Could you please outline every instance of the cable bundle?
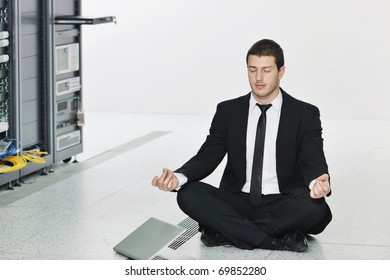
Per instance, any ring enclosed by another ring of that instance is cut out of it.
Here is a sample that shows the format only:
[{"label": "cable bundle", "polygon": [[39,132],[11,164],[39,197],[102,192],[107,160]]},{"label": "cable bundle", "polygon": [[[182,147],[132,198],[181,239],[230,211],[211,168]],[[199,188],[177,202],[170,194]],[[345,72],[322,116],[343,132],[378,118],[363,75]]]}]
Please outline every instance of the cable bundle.
[{"label": "cable bundle", "polygon": [[23,158],[18,156],[10,156],[6,158],[4,158],[2,159],[2,163],[0,163],[0,173],[6,173],[13,172],[19,170],[23,168],[27,165],[27,161]]},{"label": "cable bundle", "polygon": [[14,145],[10,144],[8,147],[6,152],[2,154],[0,154],[0,160],[4,158],[6,158],[13,155],[17,153],[17,149]]},{"label": "cable bundle", "polygon": [[39,164],[41,164],[45,163],[45,159],[40,155],[48,154],[47,152],[43,152],[34,150],[30,150],[28,151],[23,151],[23,153],[22,158],[23,158],[28,161]]},{"label": "cable bundle", "polygon": [[[5,153],[0,154],[0,173],[6,173],[13,172],[19,170],[23,168],[27,165],[27,161],[39,164],[45,163],[45,159],[41,156],[48,153],[46,152],[42,152],[38,150],[33,150],[23,151],[21,156],[15,156],[21,149],[21,145],[19,141],[15,139],[7,139],[5,140],[1,140],[3,145],[5,145],[4,150],[7,146]],[[20,148],[19,151],[11,142],[13,141],[19,144]]]}]

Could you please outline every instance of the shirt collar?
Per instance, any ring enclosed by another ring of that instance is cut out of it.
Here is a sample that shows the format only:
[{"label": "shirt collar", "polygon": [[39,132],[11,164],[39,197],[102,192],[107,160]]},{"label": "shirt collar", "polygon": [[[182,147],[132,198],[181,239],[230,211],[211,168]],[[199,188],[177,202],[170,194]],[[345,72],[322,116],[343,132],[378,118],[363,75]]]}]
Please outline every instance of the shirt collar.
[{"label": "shirt collar", "polygon": [[[279,88],[279,92],[277,97],[271,102],[272,106],[270,109],[276,110],[279,111],[281,110],[283,99],[280,89]],[[250,98],[249,107],[250,111],[252,111],[257,107],[256,105],[258,102],[254,99],[253,94],[251,91]]]}]

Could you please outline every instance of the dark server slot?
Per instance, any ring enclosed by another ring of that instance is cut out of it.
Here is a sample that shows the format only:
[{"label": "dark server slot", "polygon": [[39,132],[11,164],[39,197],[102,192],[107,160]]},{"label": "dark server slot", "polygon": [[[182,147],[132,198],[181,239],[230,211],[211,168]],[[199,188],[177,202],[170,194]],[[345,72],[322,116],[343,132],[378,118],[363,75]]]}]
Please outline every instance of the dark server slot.
[{"label": "dark server slot", "polygon": [[4,68],[2,69],[0,65],[0,79],[4,79],[4,78],[8,77],[9,71],[8,73],[8,69]]},{"label": "dark server slot", "polygon": [[67,113],[76,113],[79,108],[80,110],[80,105],[81,103],[79,98],[73,98],[75,99],[68,100],[64,100],[57,103],[57,115],[61,115]]},{"label": "dark server slot", "polygon": [[4,1],[4,0],[0,2],[0,31],[8,31],[8,8],[7,1]]},{"label": "dark server slot", "polygon": [[57,105],[57,112],[59,113],[67,110],[68,108],[68,102],[66,101],[62,101],[64,102],[59,102]]},{"label": "dark server slot", "polygon": [[61,129],[69,127],[74,127],[74,129],[76,129],[77,123],[77,121],[75,120],[65,120],[67,121],[58,122],[56,127],[58,128],[56,129]]}]

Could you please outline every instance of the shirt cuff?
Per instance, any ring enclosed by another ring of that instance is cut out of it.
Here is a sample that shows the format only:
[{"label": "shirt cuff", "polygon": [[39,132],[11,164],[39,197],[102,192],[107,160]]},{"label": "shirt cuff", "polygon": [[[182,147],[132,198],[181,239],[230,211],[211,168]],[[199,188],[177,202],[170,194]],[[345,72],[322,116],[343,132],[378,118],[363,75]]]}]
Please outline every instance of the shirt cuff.
[{"label": "shirt cuff", "polygon": [[184,174],[180,173],[174,173],[174,174],[177,178],[179,182],[179,184],[177,188],[175,189],[176,191],[180,190],[180,189],[188,180],[188,179]]},{"label": "shirt cuff", "polygon": [[311,181],[309,185],[309,189],[312,190],[316,181],[316,179],[315,179]]}]

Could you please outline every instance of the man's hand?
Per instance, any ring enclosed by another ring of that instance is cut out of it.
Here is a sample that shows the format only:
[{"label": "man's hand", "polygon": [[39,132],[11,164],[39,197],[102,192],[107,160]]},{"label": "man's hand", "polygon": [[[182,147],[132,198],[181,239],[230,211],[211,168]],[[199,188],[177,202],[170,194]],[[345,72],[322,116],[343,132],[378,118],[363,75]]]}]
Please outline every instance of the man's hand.
[{"label": "man's hand", "polygon": [[152,185],[159,188],[161,190],[166,191],[170,191],[174,190],[178,187],[179,183],[179,182],[177,178],[172,171],[166,168],[164,168],[162,174],[159,176],[161,177],[155,176],[152,181]]},{"label": "man's hand", "polygon": [[324,174],[322,175],[316,179],[315,183],[310,193],[311,198],[316,199],[318,199],[326,196],[331,190],[329,180],[329,176],[328,174]]}]

